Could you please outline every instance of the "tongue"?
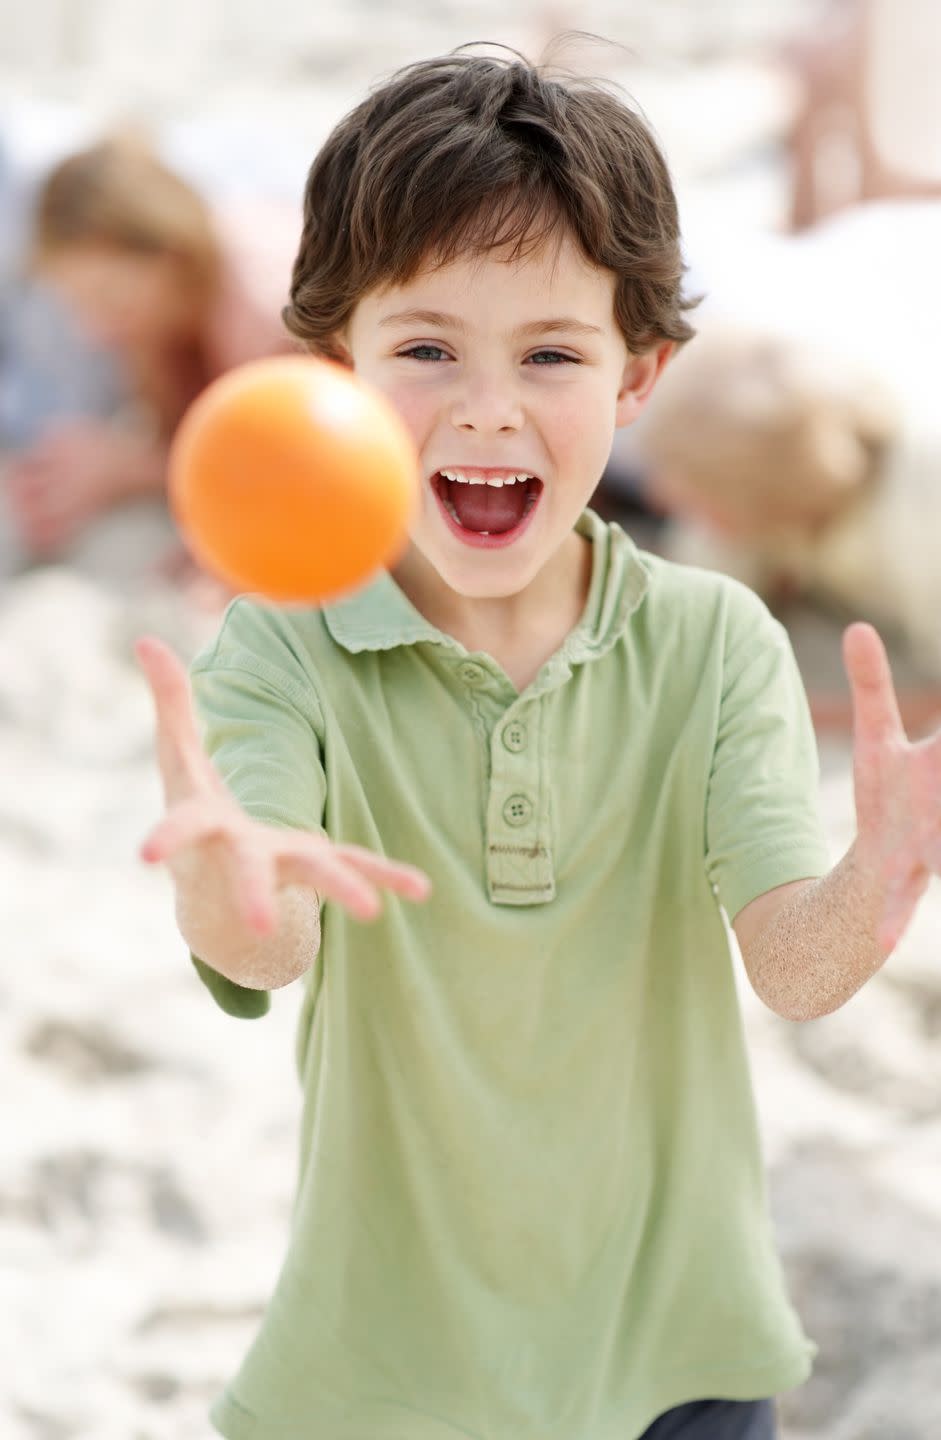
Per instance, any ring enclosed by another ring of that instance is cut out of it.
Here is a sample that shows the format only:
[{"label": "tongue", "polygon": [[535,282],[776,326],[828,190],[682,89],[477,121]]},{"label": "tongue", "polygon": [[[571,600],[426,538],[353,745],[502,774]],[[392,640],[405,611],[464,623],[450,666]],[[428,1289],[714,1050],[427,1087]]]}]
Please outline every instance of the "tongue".
[{"label": "tongue", "polygon": [[440,480],[445,494],[453,505],[462,526],[476,532],[486,531],[500,533],[512,529],[522,520],[528,492],[526,483],[520,482],[507,486],[473,485],[445,480]]}]

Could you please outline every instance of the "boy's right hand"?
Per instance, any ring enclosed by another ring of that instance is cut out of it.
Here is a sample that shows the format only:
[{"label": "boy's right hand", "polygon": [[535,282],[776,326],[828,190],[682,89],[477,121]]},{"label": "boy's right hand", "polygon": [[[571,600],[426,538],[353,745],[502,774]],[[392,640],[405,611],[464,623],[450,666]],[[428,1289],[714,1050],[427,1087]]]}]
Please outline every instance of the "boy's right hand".
[{"label": "boy's right hand", "polygon": [[164,789],[167,812],[141,845],[141,857],[150,864],[165,862],[177,878],[196,857],[215,860],[233,915],[239,915],[250,929],[262,935],[275,931],[278,919],[278,893],[283,887],[300,884],[313,888],[322,899],[331,898],[360,920],[374,919],[382,909],[378,888],[387,888],[413,901],[426,900],[431,888],[428,876],[414,867],[388,860],[360,846],[336,844],[324,836],[295,829],[281,829],[251,819],[231,796],[202,747],[193,710],[187,670],[167,646],[151,635],[138,639],[134,650],[148,680],[156,710],[158,761]]}]

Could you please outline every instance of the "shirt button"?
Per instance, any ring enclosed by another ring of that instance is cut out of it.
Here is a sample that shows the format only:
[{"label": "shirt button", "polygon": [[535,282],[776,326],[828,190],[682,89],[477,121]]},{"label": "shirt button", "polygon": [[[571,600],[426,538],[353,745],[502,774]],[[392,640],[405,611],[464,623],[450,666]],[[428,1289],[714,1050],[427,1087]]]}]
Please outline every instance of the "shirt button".
[{"label": "shirt button", "polygon": [[480,683],[484,676],[484,672],[482,667],[473,663],[465,663],[461,665],[459,672],[462,680],[467,684],[472,685]]},{"label": "shirt button", "polygon": [[525,725],[518,721],[512,721],[504,727],[502,734],[502,740],[505,747],[508,751],[516,753],[520,752],[525,748],[527,741],[527,733]]},{"label": "shirt button", "polygon": [[519,827],[528,823],[533,813],[533,805],[525,795],[515,794],[507,799],[502,810],[504,820],[510,827]]}]

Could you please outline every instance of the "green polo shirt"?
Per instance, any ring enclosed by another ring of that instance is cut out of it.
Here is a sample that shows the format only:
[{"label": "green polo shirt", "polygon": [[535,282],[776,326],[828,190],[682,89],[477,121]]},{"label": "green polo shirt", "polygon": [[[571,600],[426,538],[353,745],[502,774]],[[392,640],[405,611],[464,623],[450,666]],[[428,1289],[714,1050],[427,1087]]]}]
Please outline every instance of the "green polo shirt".
[{"label": "green polo shirt", "polygon": [[[593,546],[593,576],[582,620],[521,695],[489,654],[471,652],[427,623],[387,574],[351,599],[319,611],[237,600],[192,674],[209,752],[248,812],[273,824],[312,828],[423,867],[435,882],[431,901],[417,906],[388,895],[379,922],[364,926],[327,901],[319,957],[306,976],[296,1060],[304,1094],[297,1191],[288,1249],[254,1344],[211,1415],[229,1440],[635,1440],[659,1412],[698,1397],[763,1398],[805,1381],[815,1351],[789,1302],[775,1249],[738,1001],[720,903],[731,917],[762,891],[829,868],[817,806],[817,755],[802,686],[784,632],[752,593],[729,579],[639,553],[622,531],[586,511],[577,527]],[[218,1003],[236,1015],[263,1014],[268,996],[235,986],[196,962]]]}]

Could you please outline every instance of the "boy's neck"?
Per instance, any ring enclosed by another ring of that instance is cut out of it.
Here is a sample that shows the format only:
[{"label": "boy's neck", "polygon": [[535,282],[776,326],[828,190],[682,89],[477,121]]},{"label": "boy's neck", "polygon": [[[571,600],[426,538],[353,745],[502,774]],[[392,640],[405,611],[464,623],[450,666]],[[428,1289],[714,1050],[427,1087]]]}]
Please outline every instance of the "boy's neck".
[{"label": "boy's neck", "polygon": [[525,687],[562,643],[581,618],[587,599],[592,573],[593,545],[574,530],[525,590],[514,595],[490,599],[468,598],[451,589],[413,545],[392,572],[393,578],[419,612],[438,629],[458,640],[470,652],[484,652],[496,659],[519,690]]}]

